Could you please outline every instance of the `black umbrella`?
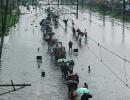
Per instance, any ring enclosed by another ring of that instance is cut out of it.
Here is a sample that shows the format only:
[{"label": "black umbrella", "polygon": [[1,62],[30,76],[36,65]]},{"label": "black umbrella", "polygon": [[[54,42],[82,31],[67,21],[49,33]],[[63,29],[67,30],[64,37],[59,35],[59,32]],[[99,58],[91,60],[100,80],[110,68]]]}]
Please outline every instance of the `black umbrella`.
[{"label": "black umbrella", "polygon": [[78,82],[74,80],[70,80],[63,82],[66,84],[73,84],[73,83],[77,84]]}]

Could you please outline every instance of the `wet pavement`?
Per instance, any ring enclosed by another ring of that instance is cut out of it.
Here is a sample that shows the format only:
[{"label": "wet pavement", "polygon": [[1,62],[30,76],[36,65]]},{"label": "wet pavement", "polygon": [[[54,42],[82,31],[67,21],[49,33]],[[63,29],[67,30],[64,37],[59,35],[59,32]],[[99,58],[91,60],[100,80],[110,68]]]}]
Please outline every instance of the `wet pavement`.
[{"label": "wet pavement", "polygon": [[[0,82],[3,83],[9,84],[12,82],[9,80],[13,80],[15,84],[16,83],[22,84],[23,83],[28,83],[32,85],[31,87],[26,87],[18,91],[10,93],[0,96],[0,100],[30,100],[28,99],[35,100],[67,100],[67,95],[65,95],[67,91],[67,88],[65,84],[63,84],[63,80],[61,76],[60,70],[53,65],[50,60],[50,58],[47,52],[47,46],[45,42],[43,41],[42,36],[42,32],[40,31],[40,27],[39,23],[43,17],[36,18],[34,17],[35,22],[33,21],[33,17],[30,17],[36,13],[35,9],[31,15],[31,13],[25,15],[21,15],[19,23],[16,26],[16,28],[12,28],[11,32],[9,37],[6,37],[6,41],[4,45],[3,52],[2,61],[2,65],[0,78]],[[36,57],[37,56],[43,56],[43,61],[39,69],[38,67]],[[2,93],[13,89],[12,87],[8,88],[6,88],[2,87],[0,93]],[[41,77],[41,71],[45,71],[45,78]],[[22,10],[28,12],[23,7]],[[40,50],[38,53],[38,48],[40,48]]]},{"label": "wet pavement", "polygon": [[[80,79],[81,83],[85,82],[85,81],[89,83],[90,89],[92,89],[95,93],[95,98],[99,100],[127,100],[130,98],[129,95],[129,87],[128,89],[125,85],[126,81],[126,76],[127,78],[127,82],[129,85],[129,63],[126,63],[125,68],[124,67],[124,61],[118,57],[115,56],[109,52],[103,49],[101,51],[101,56],[100,58],[100,48],[97,43],[96,45],[91,39],[88,39],[88,44],[89,45],[85,46],[86,44],[83,43],[84,46],[80,49],[81,55],[79,53],[79,55],[76,62],[78,62],[76,66],[78,66],[76,69],[81,77]],[[78,26],[83,32],[86,28],[90,37],[91,37],[99,43],[103,45],[103,46],[116,53],[123,57],[125,56],[128,60],[130,58],[130,54],[128,52],[130,48],[129,43],[130,43],[128,38],[129,36],[129,32],[130,30],[126,28],[119,25],[114,24],[108,21],[107,20],[104,24],[102,20],[98,20],[100,17],[97,20],[97,17],[93,16],[92,15],[90,19],[90,15],[87,13],[80,13],[79,18],[77,21],[72,18],[74,17],[70,17],[75,21],[76,21],[76,26]],[[90,76],[88,77],[87,71],[87,67],[88,65],[92,66],[92,72]],[[67,38],[64,38],[67,40],[68,39],[71,32],[71,30],[67,30],[67,31],[69,34]],[[100,59],[102,56],[103,62],[103,64],[98,60],[96,59],[97,56],[99,60]],[[87,48],[89,47],[91,50],[91,51]],[[121,81],[125,82],[123,83]],[[91,18],[91,23],[90,21]],[[71,20],[70,23],[71,25]],[[104,65],[105,62],[105,67]],[[86,75],[86,80],[85,78]],[[95,56],[96,53],[96,57]],[[123,93],[123,97],[122,95]]]},{"label": "wet pavement", "polygon": [[[12,80],[16,83],[29,83],[33,86],[29,87],[26,87],[18,91],[12,92],[5,95],[0,95],[0,100],[30,100],[28,99],[35,100],[67,100],[67,86],[63,83],[64,79],[61,77],[61,73],[59,68],[55,66],[51,61],[51,59],[47,51],[47,44],[43,41],[42,34],[39,23],[45,16],[45,13],[41,10],[38,9],[36,10],[31,9],[32,13],[27,11],[25,7],[21,7],[22,11],[28,13],[21,16],[18,24],[10,30],[10,36],[6,37],[3,49],[2,62],[2,67],[0,71],[0,83],[11,83],[10,80]],[[74,59],[75,63],[74,72],[78,73],[80,80],[79,87],[82,87],[84,82],[87,82],[91,91],[92,89],[93,98],[89,100],[129,100],[130,96],[129,94],[130,90],[129,88],[127,88],[121,80],[126,81],[125,75],[127,75],[128,81],[126,82],[130,85],[129,63],[127,63],[124,69],[124,65],[123,60],[115,56],[103,49],[100,55],[100,47],[92,41],[92,40],[88,38],[87,44],[83,39],[81,47],[77,41],[73,38],[71,30],[68,26],[66,33],[64,29],[64,23],[59,19],[59,26],[57,30],[53,26],[53,31],[56,33],[55,36],[60,41],[64,43],[62,44],[66,47],[67,55],[68,59]],[[130,43],[129,39],[130,35],[130,30],[125,28],[123,30],[123,26],[118,25],[113,23],[109,21],[105,21],[105,23],[100,19],[101,17],[94,16],[90,16],[90,14],[86,13],[82,10],[80,10],[79,19],[77,20],[73,17],[69,15],[69,20],[68,24],[71,28],[71,17],[77,26],[84,31],[84,29],[87,29],[88,35],[108,49],[113,51],[123,57],[126,56],[127,59],[130,59],[130,54],[129,52],[130,48]],[[74,48],[78,48],[79,52],[78,57],[68,53],[68,42],[71,40],[74,44]],[[39,69],[36,60],[36,55],[42,56],[43,60]],[[12,87],[8,88],[2,87],[0,89],[0,93],[2,93],[12,89]],[[96,54],[99,59],[102,57],[103,62],[107,65],[107,67],[93,55]],[[45,78],[41,77],[41,71],[45,71]],[[91,73],[88,73],[88,65],[92,66],[91,67]],[[36,16],[33,16],[40,12],[40,11],[43,13]],[[65,16],[61,16],[62,20]],[[41,50],[38,53],[38,48]],[[126,67],[126,74],[125,74],[125,69]]]}]

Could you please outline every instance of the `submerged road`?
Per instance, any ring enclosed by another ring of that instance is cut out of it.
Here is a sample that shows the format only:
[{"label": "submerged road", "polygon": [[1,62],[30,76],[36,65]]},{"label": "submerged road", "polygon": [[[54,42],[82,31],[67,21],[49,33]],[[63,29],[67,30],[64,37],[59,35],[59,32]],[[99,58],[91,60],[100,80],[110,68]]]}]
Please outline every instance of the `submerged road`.
[{"label": "submerged road", "polygon": [[[79,19],[77,20],[76,21],[75,16],[71,15],[64,15],[59,19],[65,19],[69,19],[67,30],[67,32],[64,31],[63,26],[64,28],[64,23],[60,20],[60,24],[59,26],[61,30],[60,31],[56,30],[55,29],[56,33],[61,33],[56,35],[64,44],[64,45],[68,46],[69,39],[70,40],[72,40],[75,48],[79,48],[79,53],[78,57],[72,56],[76,62],[77,63],[75,67],[75,72],[79,72],[78,73],[80,77],[81,86],[84,82],[88,82],[90,87],[94,92],[94,98],[92,99],[105,100],[114,100],[118,99],[123,100],[129,100],[130,97],[129,92],[129,87],[130,81],[129,83],[130,76],[129,72],[130,68],[129,69],[130,62],[129,64],[130,55],[129,51],[130,49],[129,32],[130,32],[129,28],[125,27],[123,27],[121,22],[118,22],[119,24],[114,23],[110,21],[104,21],[103,22],[101,14],[99,17],[90,15],[89,13],[86,13],[81,9],[79,13]],[[82,46],[79,46],[77,41],[73,38],[71,30],[72,24],[71,24],[73,19],[74,20],[76,29],[77,27],[80,28],[83,32],[86,28],[88,33],[88,35],[93,39],[88,38],[88,44],[84,43],[86,41],[82,40]],[[88,65],[92,66],[92,71],[91,76],[88,72]],[[128,62],[123,60],[122,57],[127,59],[129,61]],[[98,46],[98,43],[104,47],[100,49],[100,46]],[[93,42],[92,39],[95,40],[97,43]],[[122,96],[118,96],[122,94],[124,95]],[[103,62],[101,62],[101,57]],[[62,6],[61,9],[63,8]],[[115,19],[110,19],[113,20]]]},{"label": "submerged road", "polygon": [[[60,69],[52,63],[47,51],[47,44],[43,41],[39,23],[45,17],[45,13],[39,16],[31,17],[42,11],[38,9],[36,10],[31,9],[31,12],[27,11],[25,7],[21,7],[22,11],[30,14],[21,15],[19,22],[16,26],[17,27],[10,30],[10,35],[6,37],[3,50],[2,61],[2,67],[0,71],[0,83],[6,83],[4,84],[10,83],[10,80],[12,80],[16,83],[29,83],[33,85],[30,87],[26,87],[18,91],[12,92],[5,95],[0,95],[0,100],[30,100],[28,99],[35,100],[67,100],[67,86],[63,83],[64,81],[61,75]],[[82,40],[82,46],[79,46],[78,41],[75,40],[72,35],[71,29],[68,27],[66,33],[64,29],[64,23],[59,19],[59,26],[56,30],[53,26],[53,31],[56,33],[55,36],[60,41],[64,43],[62,44],[66,47],[67,55],[68,59],[74,59],[75,63],[74,72],[78,73],[80,80],[79,87],[82,87],[84,82],[87,82],[91,91],[92,89],[93,98],[90,100],[129,100],[130,96],[129,94],[130,90],[129,88],[125,86],[123,82],[125,82],[127,77],[127,82],[129,86],[130,84],[129,63],[126,62],[125,67],[124,66],[123,60],[115,56],[103,49],[102,48],[100,52],[100,47],[96,44],[89,38],[86,44],[84,40]],[[71,20],[73,19],[76,26],[82,30],[87,29],[88,35],[108,49],[113,51],[123,57],[126,56],[127,59],[130,59],[130,55],[129,51],[130,49],[129,32],[130,30],[126,28],[122,29],[122,26],[116,25],[113,26],[113,22],[105,21],[105,24],[95,16],[90,16],[90,14],[82,11],[84,10],[80,10],[79,15],[80,16],[78,20],[74,19],[75,18],[69,15],[69,17],[65,16],[61,16],[61,19],[69,18],[68,24],[71,28]],[[68,53],[68,42],[71,40],[74,44],[74,48],[78,48],[79,52],[78,57]],[[38,68],[36,60],[37,54],[43,56],[43,61],[40,68]],[[12,89],[12,87],[8,88],[3,87],[0,89],[0,93],[2,93]],[[102,57],[103,62],[108,66],[103,65],[102,62],[97,59],[94,54],[100,58]],[[41,78],[41,71],[45,70],[46,76]],[[88,73],[88,65],[92,66],[91,67],[91,73]],[[38,53],[38,48],[41,50]]]},{"label": "submerged road", "polygon": [[[50,58],[50,57],[47,52],[47,46],[42,37],[43,36],[41,30],[40,32],[40,27],[39,23],[43,17],[45,15],[35,18],[36,13],[41,12],[38,10],[33,10],[32,8],[30,12],[25,9],[27,8],[21,7],[22,11],[22,12],[26,12],[30,14],[21,15],[19,22],[16,26],[16,28],[12,28],[10,31],[10,35],[9,36],[5,38],[5,43],[3,49],[2,63],[2,67],[0,71],[0,83],[3,84],[11,84],[11,80],[13,80],[14,84],[22,84],[24,83],[31,84],[31,87],[26,87],[20,90],[14,92],[8,93],[4,95],[0,95],[0,100],[30,100],[28,99],[35,100],[67,100],[67,88],[65,84],[63,84],[63,80],[61,76],[60,69],[55,67],[53,63],[51,63]],[[13,87],[0,87],[0,94],[2,94],[8,91],[13,90]],[[37,64],[36,57],[38,55],[43,57],[43,59],[42,63],[39,69]],[[45,71],[45,77],[41,77],[41,71]],[[40,49],[38,53],[38,48],[40,48]]]}]

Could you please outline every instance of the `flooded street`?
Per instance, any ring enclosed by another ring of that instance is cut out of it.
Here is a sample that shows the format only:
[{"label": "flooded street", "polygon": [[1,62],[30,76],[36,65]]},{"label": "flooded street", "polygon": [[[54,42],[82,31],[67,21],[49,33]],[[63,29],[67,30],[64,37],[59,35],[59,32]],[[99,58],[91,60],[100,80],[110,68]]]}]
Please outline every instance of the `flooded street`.
[{"label": "flooded street", "polygon": [[[30,100],[28,99],[35,100],[67,100],[67,95],[65,95],[67,91],[67,89],[66,85],[62,84],[63,83],[61,75],[60,70],[55,67],[50,61],[50,58],[47,52],[47,46],[45,42],[43,41],[42,36],[42,32],[40,31],[40,27],[39,23],[43,17],[35,18],[34,21],[32,16],[36,14],[35,9],[31,15],[31,12],[28,12],[29,14],[22,15],[19,22],[16,26],[16,28],[12,28],[11,32],[9,37],[6,38],[7,41],[5,42],[3,50],[2,65],[0,78],[0,82],[8,84],[12,82],[9,80],[13,80],[16,84],[28,83],[32,85],[31,87],[26,87],[18,91],[7,94],[0,96],[0,100]],[[43,60],[42,64],[40,68],[38,68],[36,58],[37,55],[43,56]],[[13,89],[12,87],[8,88],[6,87],[2,87],[0,93],[2,93]],[[46,73],[45,79],[41,77],[41,72],[43,69]],[[39,54],[38,52],[37,48],[40,48]],[[23,7],[22,10],[27,12]]]},{"label": "flooded street", "polygon": [[[67,56],[68,59],[74,59],[75,63],[74,70],[75,73],[78,73],[79,77],[79,87],[83,87],[83,83],[87,82],[90,90],[92,91],[93,98],[89,100],[130,100],[130,63],[122,59],[121,57],[126,58],[129,62],[130,58],[130,29],[117,24],[113,23],[113,19],[111,18],[112,21],[105,20],[105,23],[100,16],[95,16],[90,13],[86,10],[80,9],[79,14],[79,19],[76,21],[75,16],[71,15],[61,15],[59,21],[59,25],[57,29],[53,27],[53,31],[56,33],[55,36],[59,41],[63,42],[63,44],[66,48]],[[11,27],[9,36],[5,37],[5,40],[3,49],[2,60],[2,64],[0,72],[0,84],[11,84],[11,79],[15,83],[20,84],[24,83],[31,84],[31,87],[26,87],[17,91],[5,94],[0,96],[0,100],[69,100],[67,95],[68,91],[67,85],[64,84],[64,80],[61,74],[61,71],[59,67],[55,66],[51,59],[50,55],[48,54],[48,50],[47,43],[43,39],[43,34],[40,27],[39,23],[42,19],[46,17],[46,13],[44,11],[45,8],[43,6],[43,10],[38,8],[33,10],[27,11],[25,7],[20,7],[22,13],[24,14],[20,16],[20,20],[16,25],[16,27]],[[75,23],[75,28],[80,28],[83,32],[86,28],[89,38],[88,36],[87,42],[82,38],[82,45],[79,45],[78,41],[76,41],[72,34],[72,29],[71,31],[72,23],[73,19]],[[69,53],[68,43],[71,40],[74,44],[73,48],[78,48],[79,50],[78,56]],[[12,87],[0,87],[0,94],[13,89]],[[42,62],[39,69],[36,59],[36,56],[42,56],[43,58]],[[65,26],[62,20],[65,18],[69,18],[68,24],[67,31],[64,30]],[[41,71],[45,71],[45,77],[41,77]],[[89,64],[91,67],[91,73],[88,73],[88,68]],[[127,82],[128,86],[125,86]],[[38,48],[40,48],[39,53]]]}]

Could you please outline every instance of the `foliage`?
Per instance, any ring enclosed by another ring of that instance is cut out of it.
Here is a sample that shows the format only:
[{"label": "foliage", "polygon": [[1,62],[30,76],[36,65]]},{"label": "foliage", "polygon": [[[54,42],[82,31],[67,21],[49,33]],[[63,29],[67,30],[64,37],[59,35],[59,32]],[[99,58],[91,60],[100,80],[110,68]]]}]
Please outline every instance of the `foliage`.
[{"label": "foliage", "polygon": [[[111,10],[113,9],[106,7],[101,6],[103,5],[91,5],[91,11],[96,12],[100,12],[98,13],[103,14],[104,11],[106,16],[107,15],[117,19],[120,19],[122,22],[123,19],[123,11],[119,10]],[[130,22],[130,12],[128,12],[128,13],[124,15],[125,17],[124,21],[129,22]],[[90,5],[86,5],[85,7],[86,9],[90,9]]]},{"label": "foliage", "polygon": [[[9,15],[8,13],[7,20],[7,24],[6,31],[10,31],[9,30],[9,28],[15,25],[19,20],[20,11],[18,10],[16,15]],[[0,17],[0,34],[2,34],[1,32],[3,31],[1,30],[2,28],[2,24],[1,19]],[[6,35],[8,35],[8,32],[6,32],[5,36]],[[0,36],[1,36],[2,35],[0,35]]]}]

